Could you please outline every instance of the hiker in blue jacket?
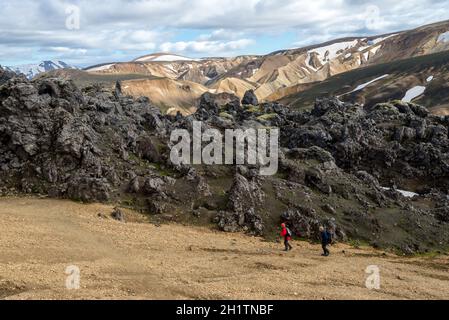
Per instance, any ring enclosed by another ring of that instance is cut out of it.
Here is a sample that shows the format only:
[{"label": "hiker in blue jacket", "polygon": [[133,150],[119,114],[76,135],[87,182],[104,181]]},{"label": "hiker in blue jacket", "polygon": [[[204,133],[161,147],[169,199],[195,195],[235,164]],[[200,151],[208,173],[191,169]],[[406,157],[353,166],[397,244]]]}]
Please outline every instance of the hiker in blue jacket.
[{"label": "hiker in blue jacket", "polygon": [[330,251],[328,250],[327,246],[332,243],[332,236],[330,232],[326,230],[322,225],[319,229],[323,252],[325,252],[321,255],[326,257],[330,255]]}]

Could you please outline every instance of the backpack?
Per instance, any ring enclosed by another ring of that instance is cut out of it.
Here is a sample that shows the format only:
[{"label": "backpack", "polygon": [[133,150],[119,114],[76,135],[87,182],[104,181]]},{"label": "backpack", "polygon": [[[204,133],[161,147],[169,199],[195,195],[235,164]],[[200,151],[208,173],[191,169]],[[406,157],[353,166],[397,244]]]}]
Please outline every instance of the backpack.
[{"label": "backpack", "polygon": [[327,242],[328,244],[332,244],[333,240],[333,234],[331,232],[327,231],[326,232]]},{"label": "backpack", "polygon": [[293,234],[289,228],[286,228],[287,233],[286,234],[287,237],[292,237],[293,235]]}]

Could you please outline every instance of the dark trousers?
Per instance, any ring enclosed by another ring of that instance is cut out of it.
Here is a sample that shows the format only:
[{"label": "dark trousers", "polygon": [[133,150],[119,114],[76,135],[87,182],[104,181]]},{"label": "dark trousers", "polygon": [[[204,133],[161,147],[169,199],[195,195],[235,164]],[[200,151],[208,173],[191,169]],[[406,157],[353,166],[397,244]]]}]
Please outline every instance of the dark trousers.
[{"label": "dark trousers", "polygon": [[286,238],[284,239],[285,251],[289,251],[293,249],[293,248],[290,244],[288,239]]},{"label": "dark trousers", "polygon": [[322,248],[325,256],[329,256],[330,254],[330,252],[327,247],[328,244],[326,243],[322,243]]}]

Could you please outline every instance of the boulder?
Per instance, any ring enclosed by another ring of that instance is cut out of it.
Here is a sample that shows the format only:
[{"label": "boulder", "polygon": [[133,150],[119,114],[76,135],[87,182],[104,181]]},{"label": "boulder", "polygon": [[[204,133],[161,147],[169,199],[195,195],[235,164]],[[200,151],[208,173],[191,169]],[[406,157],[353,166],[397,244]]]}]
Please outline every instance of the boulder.
[{"label": "boulder", "polygon": [[240,230],[250,231],[255,234],[259,235],[263,234],[264,228],[263,220],[256,212],[257,204],[261,203],[264,196],[263,192],[254,180],[249,181],[240,174],[236,174],[234,178],[233,184],[229,192],[228,211],[219,213],[217,221],[219,228],[224,231],[234,232]]},{"label": "boulder", "polygon": [[253,89],[246,91],[242,100],[242,104],[245,105],[251,105],[255,106],[259,105],[259,101]]},{"label": "boulder", "polygon": [[142,189],[145,194],[148,195],[160,194],[163,193],[163,189],[165,185],[165,184],[164,180],[158,177],[150,177],[146,178]]},{"label": "boulder", "polygon": [[115,220],[121,222],[125,222],[125,216],[123,212],[120,209],[116,207],[111,214],[111,217]]}]

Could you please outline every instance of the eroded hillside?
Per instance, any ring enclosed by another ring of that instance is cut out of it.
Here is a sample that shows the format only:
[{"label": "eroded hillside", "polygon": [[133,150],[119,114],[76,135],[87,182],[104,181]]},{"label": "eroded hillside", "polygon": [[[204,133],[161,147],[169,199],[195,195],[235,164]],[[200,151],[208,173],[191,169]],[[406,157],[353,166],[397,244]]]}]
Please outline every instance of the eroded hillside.
[{"label": "eroded hillside", "polygon": [[[274,101],[290,95],[300,93],[307,88],[337,75],[362,68],[396,62],[401,60],[429,55],[449,50],[449,43],[444,35],[449,31],[449,25],[446,21],[407,31],[403,31],[391,34],[367,37],[358,37],[339,39],[303,48],[284,50],[263,56],[244,56],[232,58],[215,58],[193,59],[168,53],[153,54],[125,63],[108,63],[87,68],[85,73],[90,75],[120,78],[120,75],[140,75],[144,78],[151,76],[178,83],[181,88],[195,83],[204,90],[214,93],[226,92],[235,94],[241,98],[247,90],[253,89],[260,101]],[[146,96],[156,104],[162,106],[164,110],[179,110],[183,112],[197,106],[191,102],[193,98],[199,99],[198,90],[192,90],[192,93],[186,96],[179,90],[174,90],[174,96],[185,96],[185,99],[170,99],[170,94],[164,93],[165,82],[155,82],[152,87],[142,91],[143,86],[139,81],[131,82],[140,89],[130,89],[130,93],[137,92]],[[165,99],[170,105],[165,104],[160,101]],[[323,91],[321,95],[331,94]],[[78,74],[71,73],[74,78]]]}]

